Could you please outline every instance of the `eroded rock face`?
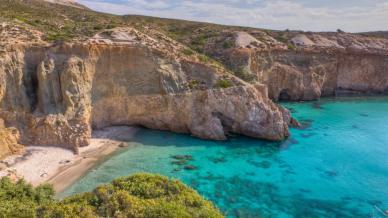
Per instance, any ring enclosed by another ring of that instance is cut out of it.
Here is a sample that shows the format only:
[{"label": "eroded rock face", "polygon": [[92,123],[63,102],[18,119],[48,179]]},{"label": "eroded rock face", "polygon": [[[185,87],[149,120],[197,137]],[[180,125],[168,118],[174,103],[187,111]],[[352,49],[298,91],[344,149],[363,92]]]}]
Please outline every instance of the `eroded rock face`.
[{"label": "eroded rock face", "polygon": [[276,100],[289,100],[293,101],[304,100],[314,100],[324,96],[335,96],[354,93],[357,94],[382,94],[387,93],[388,87],[388,64],[387,60],[388,56],[375,54],[367,54],[363,55],[351,53],[336,53],[330,54],[326,53],[304,52],[266,52],[255,54],[254,56],[257,74],[260,81],[268,86],[270,98]]},{"label": "eroded rock face", "polygon": [[[386,94],[388,90],[388,39],[366,37],[354,34],[338,33],[307,33],[297,35],[289,40],[289,44],[281,43],[275,44],[268,40],[263,41],[261,48],[250,45],[223,50],[212,47],[215,56],[239,76],[243,70],[246,78],[250,78],[267,86],[270,98],[276,101],[281,100],[291,101],[308,100],[315,100],[323,96],[333,96],[355,94]],[[236,36],[236,42],[240,39]]]},{"label": "eroded rock face", "polygon": [[23,146],[18,143],[20,136],[19,131],[15,128],[5,128],[3,119],[0,119],[0,160],[5,157],[11,154],[17,154],[22,152],[23,150]]},{"label": "eroded rock face", "polygon": [[[140,125],[150,128],[191,134],[204,139],[222,140],[226,139],[228,132],[272,140],[281,140],[288,136],[288,124],[291,119],[288,111],[276,105],[268,98],[266,89],[259,84],[255,87],[231,75],[221,68],[192,57],[183,57],[179,52],[182,46],[172,42],[157,41],[134,30],[120,30],[101,33],[86,43],[51,45],[46,47],[18,46],[11,47],[0,57],[0,118],[4,119],[6,126],[16,127],[21,133],[21,142],[25,144],[58,145],[76,149],[87,145],[91,136],[91,129],[115,125]],[[228,80],[232,86],[221,88],[217,85],[220,80]]]},{"label": "eroded rock face", "polygon": [[308,54],[289,52],[282,52],[264,52],[259,54],[255,54],[251,57],[254,59],[255,71],[258,77],[258,80],[267,85],[270,98],[274,100],[292,101],[305,100],[314,100],[320,98],[324,93],[327,95],[333,95],[336,89],[337,72],[337,61],[329,56],[318,54]]}]

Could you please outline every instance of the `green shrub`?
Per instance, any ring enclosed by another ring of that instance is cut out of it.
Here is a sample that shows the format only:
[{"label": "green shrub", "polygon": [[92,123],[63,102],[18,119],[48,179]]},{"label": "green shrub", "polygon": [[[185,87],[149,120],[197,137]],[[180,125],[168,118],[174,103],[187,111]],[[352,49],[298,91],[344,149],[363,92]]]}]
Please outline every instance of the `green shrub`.
[{"label": "green shrub", "polygon": [[228,49],[234,47],[235,45],[235,43],[233,41],[229,40],[228,40],[223,43],[223,47],[224,49]]},{"label": "green shrub", "polygon": [[93,29],[93,30],[97,30],[98,31],[104,29],[104,27],[102,25],[98,24],[94,26]]},{"label": "green shrub", "polygon": [[109,23],[108,25],[107,23],[106,29],[112,29],[117,27],[118,25],[114,23]]},{"label": "green shrub", "polygon": [[188,83],[188,85],[190,89],[194,89],[199,85],[199,81],[197,80],[190,80]]},{"label": "green shrub", "polygon": [[294,45],[290,43],[288,45],[288,49],[291,50],[295,51],[296,49],[295,45]]},{"label": "green shrub", "polygon": [[12,183],[7,177],[0,180],[0,217],[18,217],[66,218],[81,217],[85,218],[106,217],[146,217],[165,218],[198,217],[214,218],[223,217],[219,210],[210,202],[202,198],[197,192],[176,180],[171,180],[166,177],[152,174],[138,174],[132,176],[116,179],[112,183],[98,187],[92,192],[89,192],[72,196],[60,201],[53,200],[54,193],[51,186],[41,186],[34,188],[22,180],[16,183]]},{"label": "green shrub", "polygon": [[280,42],[287,43],[288,39],[286,34],[281,32],[280,32],[276,35],[275,39]]},{"label": "green shrub", "polygon": [[207,63],[211,60],[210,59],[208,56],[204,55],[200,54],[202,55],[199,55],[198,57],[201,62]]},{"label": "green shrub", "polygon": [[255,78],[255,76],[247,71],[245,68],[242,67],[240,68],[234,72],[235,76],[236,76],[243,80],[247,82],[250,82],[254,80]]},{"label": "green shrub", "polygon": [[57,41],[66,41],[70,40],[73,36],[70,34],[65,33],[61,33],[55,32],[57,33],[49,33],[46,37],[45,39],[48,41],[52,41],[50,42]]},{"label": "green shrub", "polygon": [[231,81],[224,79],[219,80],[216,84],[216,87],[221,88],[228,88],[233,86],[233,85]]},{"label": "green shrub", "polygon": [[194,54],[194,53],[195,52],[190,49],[184,49],[183,51],[183,55],[184,54],[188,56],[190,56]]},{"label": "green shrub", "polygon": [[192,39],[191,44],[197,46],[204,46],[206,44],[208,37],[207,35],[200,35],[196,36],[196,37]]}]

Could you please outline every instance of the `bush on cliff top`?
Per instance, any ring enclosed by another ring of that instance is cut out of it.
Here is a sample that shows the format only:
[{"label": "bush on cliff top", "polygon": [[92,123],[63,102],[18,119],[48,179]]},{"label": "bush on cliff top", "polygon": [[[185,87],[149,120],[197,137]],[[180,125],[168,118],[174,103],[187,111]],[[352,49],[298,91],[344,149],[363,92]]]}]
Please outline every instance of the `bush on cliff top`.
[{"label": "bush on cliff top", "polygon": [[215,85],[215,87],[220,88],[228,88],[233,86],[233,83],[231,81],[224,79],[222,79],[218,81],[217,82]]},{"label": "bush on cliff top", "polygon": [[166,177],[149,174],[138,174],[132,176],[116,179],[112,183],[98,187],[92,192],[84,193],[69,197],[61,201],[56,201],[53,199],[54,193],[50,186],[41,186],[34,188],[23,181],[12,183],[9,179],[5,178],[0,180],[0,217],[110,217],[175,217],[179,218],[184,217],[223,217],[217,208],[214,207],[212,203],[203,199],[198,193],[177,180],[170,180]]}]

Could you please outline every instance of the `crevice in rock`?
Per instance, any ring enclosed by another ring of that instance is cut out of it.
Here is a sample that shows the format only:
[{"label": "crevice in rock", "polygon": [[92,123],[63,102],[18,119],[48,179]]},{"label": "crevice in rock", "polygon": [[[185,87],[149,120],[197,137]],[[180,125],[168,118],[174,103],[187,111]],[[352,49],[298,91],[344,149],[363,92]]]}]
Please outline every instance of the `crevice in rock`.
[{"label": "crevice in rock", "polygon": [[26,64],[25,69],[25,73],[23,73],[23,81],[25,88],[25,93],[28,98],[31,113],[32,112],[34,112],[37,107],[38,101],[38,86],[37,69],[37,65],[30,63],[28,63],[28,60],[25,60]]}]

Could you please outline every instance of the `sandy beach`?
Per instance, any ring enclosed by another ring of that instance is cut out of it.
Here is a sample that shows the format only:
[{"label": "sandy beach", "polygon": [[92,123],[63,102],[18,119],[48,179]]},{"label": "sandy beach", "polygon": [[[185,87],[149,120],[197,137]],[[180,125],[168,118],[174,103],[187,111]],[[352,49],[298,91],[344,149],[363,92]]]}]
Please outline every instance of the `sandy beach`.
[{"label": "sandy beach", "polygon": [[126,142],[131,140],[138,130],[136,127],[110,127],[95,131],[94,132],[89,146],[80,148],[80,153],[77,155],[70,150],[58,147],[28,146],[24,154],[11,156],[2,161],[2,164],[8,166],[0,172],[0,177],[8,176],[14,179],[23,178],[35,186],[40,184],[49,183],[53,185],[56,192],[61,192],[80,178],[89,170],[95,166],[100,161],[107,157],[114,152],[120,147],[126,146]]}]

